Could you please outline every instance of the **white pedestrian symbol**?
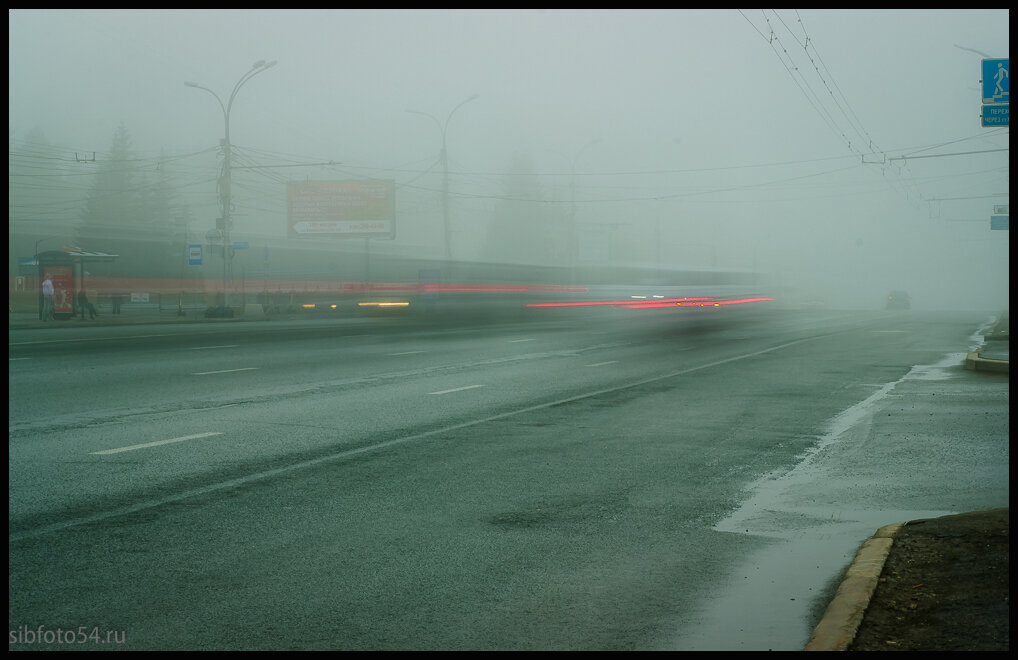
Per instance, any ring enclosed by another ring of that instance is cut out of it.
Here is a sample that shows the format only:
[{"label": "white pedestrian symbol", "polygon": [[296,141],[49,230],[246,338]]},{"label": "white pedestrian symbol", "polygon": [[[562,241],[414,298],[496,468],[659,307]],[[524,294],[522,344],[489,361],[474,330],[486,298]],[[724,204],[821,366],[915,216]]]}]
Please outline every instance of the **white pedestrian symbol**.
[{"label": "white pedestrian symbol", "polygon": [[998,69],[994,78],[996,85],[994,93],[994,97],[1003,96],[1005,92],[1002,85],[1005,79],[1008,78],[1008,70],[1004,68],[1002,63],[998,63]]}]

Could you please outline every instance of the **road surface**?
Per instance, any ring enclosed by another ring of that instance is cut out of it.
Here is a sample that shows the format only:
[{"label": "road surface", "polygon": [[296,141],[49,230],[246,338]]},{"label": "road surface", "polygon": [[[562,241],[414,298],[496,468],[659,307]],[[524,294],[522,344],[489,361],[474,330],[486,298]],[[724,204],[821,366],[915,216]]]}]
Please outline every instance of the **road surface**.
[{"label": "road surface", "polygon": [[718,327],[681,327],[665,316],[577,318],[559,314],[539,323],[425,327],[395,319],[14,331],[9,337],[9,564],[11,648],[450,650],[801,649],[859,543],[888,521],[1008,505],[1007,376],[972,373],[960,366],[988,315],[813,311]]}]

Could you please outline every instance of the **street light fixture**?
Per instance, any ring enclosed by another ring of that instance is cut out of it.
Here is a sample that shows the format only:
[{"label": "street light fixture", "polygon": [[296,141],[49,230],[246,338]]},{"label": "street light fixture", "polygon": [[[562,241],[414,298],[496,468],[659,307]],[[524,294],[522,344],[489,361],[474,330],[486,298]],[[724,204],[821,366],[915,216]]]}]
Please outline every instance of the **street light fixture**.
[{"label": "street light fixture", "polygon": [[985,59],[994,59],[992,56],[978,50],[956,44],[953,45],[959,49],[975,53],[982,56]]},{"label": "street light fixture", "polygon": [[474,94],[462,101],[450,111],[444,123],[440,122],[437,118],[428,113],[412,110],[405,110],[409,113],[422,115],[428,117],[434,121],[440,130],[442,141],[442,146],[440,156],[443,168],[443,221],[446,262],[452,262],[451,233],[449,211],[449,176],[446,135],[449,123],[454,113],[461,107],[467,103],[478,98],[479,94]]},{"label": "street light fixture", "polygon": [[231,189],[232,179],[231,162],[230,119],[233,103],[240,88],[254,76],[267,70],[278,64],[275,60],[268,62],[260,60],[253,64],[251,69],[240,78],[233,88],[226,105],[215,91],[195,82],[185,81],[185,86],[204,90],[213,96],[218,102],[223,113],[225,126],[225,138],[223,143],[224,161],[222,174],[219,184],[220,203],[222,208],[222,227],[224,267],[223,281],[224,285],[223,300],[224,310],[227,305],[229,286],[232,275],[232,261],[233,253],[230,233],[232,226],[232,206]]}]

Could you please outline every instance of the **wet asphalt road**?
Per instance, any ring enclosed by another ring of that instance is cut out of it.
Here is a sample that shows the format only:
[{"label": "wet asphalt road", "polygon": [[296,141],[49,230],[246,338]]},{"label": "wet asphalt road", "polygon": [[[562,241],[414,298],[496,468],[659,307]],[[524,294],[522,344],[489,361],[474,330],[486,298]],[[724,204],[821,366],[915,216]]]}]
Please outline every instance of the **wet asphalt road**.
[{"label": "wet asphalt road", "polygon": [[551,323],[459,329],[340,324],[111,329],[85,334],[21,331],[10,336],[9,489],[10,629],[122,631],[120,649],[797,649],[803,646],[837,579],[861,541],[887,522],[1007,504],[1007,377],[967,372],[960,366],[986,316],[823,312],[699,332],[665,323]]}]

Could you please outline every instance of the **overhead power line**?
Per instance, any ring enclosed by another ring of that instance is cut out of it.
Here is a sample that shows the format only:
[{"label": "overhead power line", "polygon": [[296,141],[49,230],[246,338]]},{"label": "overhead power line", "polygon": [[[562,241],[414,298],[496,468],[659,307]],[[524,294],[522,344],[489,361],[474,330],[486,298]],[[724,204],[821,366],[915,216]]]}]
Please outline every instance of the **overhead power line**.
[{"label": "overhead power line", "polygon": [[999,148],[1001,149],[982,150],[976,151],[960,152],[941,154],[915,155],[906,156],[888,157],[887,160],[892,161],[902,160],[901,161],[918,159],[933,158],[947,157],[978,154],[1002,152],[1008,152],[1010,148]]}]

